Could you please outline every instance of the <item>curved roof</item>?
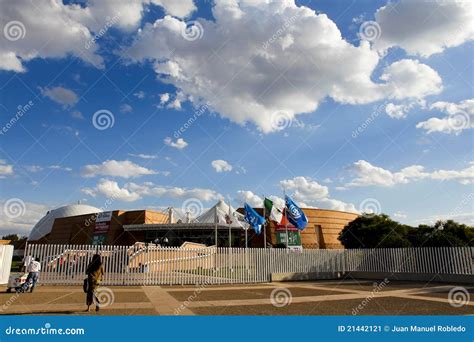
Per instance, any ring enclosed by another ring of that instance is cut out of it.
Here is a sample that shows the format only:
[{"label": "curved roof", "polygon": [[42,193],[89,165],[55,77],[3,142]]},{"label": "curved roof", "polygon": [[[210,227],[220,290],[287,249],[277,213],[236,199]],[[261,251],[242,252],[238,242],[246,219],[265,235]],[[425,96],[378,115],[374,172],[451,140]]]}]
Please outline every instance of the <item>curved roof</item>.
[{"label": "curved roof", "polygon": [[51,232],[55,219],[58,218],[74,216],[98,213],[103,211],[92,206],[81,204],[74,204],[57,208],[47,212],[45,216],[38,221],[31,231],[28,240],[38,240]]}]

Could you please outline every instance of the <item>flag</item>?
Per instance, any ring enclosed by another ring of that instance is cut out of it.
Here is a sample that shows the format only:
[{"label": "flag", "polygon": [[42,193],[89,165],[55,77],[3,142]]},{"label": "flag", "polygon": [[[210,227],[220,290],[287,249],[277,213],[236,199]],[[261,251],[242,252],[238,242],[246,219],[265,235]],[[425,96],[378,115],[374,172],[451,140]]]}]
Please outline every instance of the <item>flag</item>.
[{"label": "flag", "polygon": [[302,230],[307,226],[308,221],[304,213],[301,208],[299,208],[289,196],[285,196],[286,209],[286,215],[289,222],[299,229]]},{"label": "flag", "polygon": [[265,219],[261,216],[251,207],[246,203],[244,204],[245,214],[245,219],[248,224],[254,229],[257,234],[260,234],[262,226],[265,222]]},{"label": "flag", "polygon": [[265,198],[264,201],[264,205],[266,214],[270,220],[272,220],[278,223],[278,224],[282,224],[282,221],[284,217],[284,208],[280,208],[277,206],[275,204],[271,199]]}]

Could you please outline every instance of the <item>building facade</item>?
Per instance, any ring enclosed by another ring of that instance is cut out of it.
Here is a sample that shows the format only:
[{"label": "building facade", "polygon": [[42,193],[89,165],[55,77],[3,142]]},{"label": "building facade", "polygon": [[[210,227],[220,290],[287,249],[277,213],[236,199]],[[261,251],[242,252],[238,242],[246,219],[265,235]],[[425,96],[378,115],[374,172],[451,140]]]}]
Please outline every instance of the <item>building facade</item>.
[{"label": "building facade", "polygon": [[50,227],[43,227],[41,232],[35,231],[36,225],[30,236],[29,243],[56,244],[70,244],[81,245],[92,244],[115,245],[132,245],[138,242],[153,243],[158,241],[170,246],[180,246],[186,242],[193,242],[203,244],[208,246],[215,245],[217,229],[217,247],[264,247],[266,242],[267,246],[284,247],[288,244],[291,248],[322,249],[336,249],[343,248],[338,239],[340,231],[350,222],[356,218],[357,214],[332,210],[303,208],[308,220],[308,226],[302,231],[290,226],[280,226],[272,222],[268,222],[264,230],[266,235],[262,234],[258,235],[251,229],[247,231],[237,227],[230,227],[224,222],[218,224],[173,222],[169,214],[147,210],[123,211],[119,210],[62,217],[55,217]]}]

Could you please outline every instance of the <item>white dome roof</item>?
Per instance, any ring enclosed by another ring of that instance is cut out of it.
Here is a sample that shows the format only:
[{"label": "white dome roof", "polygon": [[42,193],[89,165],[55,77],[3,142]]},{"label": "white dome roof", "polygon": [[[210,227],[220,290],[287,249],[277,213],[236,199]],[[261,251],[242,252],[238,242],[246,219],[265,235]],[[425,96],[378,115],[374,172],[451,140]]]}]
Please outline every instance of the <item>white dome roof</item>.
[{"label": "white dome roof", "polygon": [[39,220],[30,233],[28,240],[38,240],[51,232],[55,219],[58,218],[74,216],[98,213],[103,211],[92,206],[81,204],[73,204],[54,209],[48,212],[43,218]]}]

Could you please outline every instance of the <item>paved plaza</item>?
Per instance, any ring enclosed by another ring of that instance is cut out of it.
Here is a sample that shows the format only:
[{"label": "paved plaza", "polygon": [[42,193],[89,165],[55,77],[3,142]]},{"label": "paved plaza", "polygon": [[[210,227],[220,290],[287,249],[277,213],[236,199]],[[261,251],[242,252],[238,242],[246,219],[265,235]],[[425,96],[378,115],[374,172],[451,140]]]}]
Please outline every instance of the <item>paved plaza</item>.
[{"label": "paved plaza", "polygon": [[[48,314],[71,315],[355,315],[465,315],[474,314],[474,286],[439,283],[427,283],[394,281],[382,282],[352,280],[268,283],[246,285],[153,286],[106,286],[101,289],[101,300],[105,303],[99,312],[85,312],[85,296],[80,286],[38,286],[34,293],[17,294],[13,293],[0,293],[0,314],[32,314],[37,315]],[[461,298],[461,303],[453,302],[448,294],[454,289]]]}]

